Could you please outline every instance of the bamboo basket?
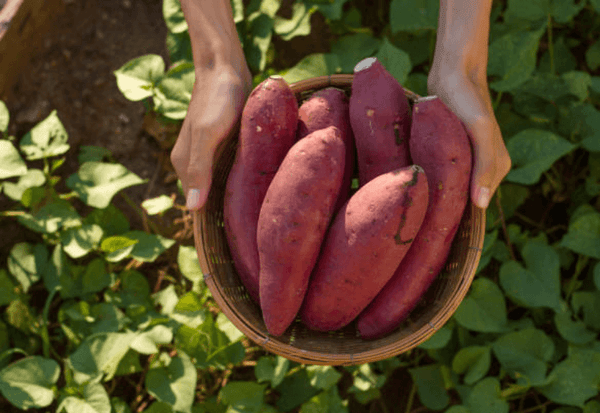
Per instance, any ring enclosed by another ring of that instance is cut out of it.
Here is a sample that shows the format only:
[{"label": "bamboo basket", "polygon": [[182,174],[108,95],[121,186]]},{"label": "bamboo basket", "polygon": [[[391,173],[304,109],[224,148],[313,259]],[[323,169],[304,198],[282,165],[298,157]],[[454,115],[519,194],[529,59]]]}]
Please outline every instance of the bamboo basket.
[{"label": "bamboo basket", "polygon": [[[328,333],[312,331],[296,320],[281,337],[270,336],[263,321],[260,308],[250,298],[239,278],[232,262],[223,224],[224,197],[227,178],[234,161],[237,144],[237,133],[222,144],[215,157],[214,177],[208,199],[204,208],[194,214],[194,237],[206,283],[220,309],[236,327],[250,339],[268,351],[300,363],[324,365],[354,365],[382,360],[410,350],[425,341],[447,322],[465,296],[471,284],[480,259],[485,232],[485,210],[479,209],[469,201],[454,240],[446,265],[405,322],[393,332],[379,339],[367,340],[360,338],[354,324],[335,332]],[[331,86],[343,89],[350,95],[353,75],[331,75],[304,80],[290,85],[300,103],[317,90]],[[420,96],[406,90],[411,105]]]}]

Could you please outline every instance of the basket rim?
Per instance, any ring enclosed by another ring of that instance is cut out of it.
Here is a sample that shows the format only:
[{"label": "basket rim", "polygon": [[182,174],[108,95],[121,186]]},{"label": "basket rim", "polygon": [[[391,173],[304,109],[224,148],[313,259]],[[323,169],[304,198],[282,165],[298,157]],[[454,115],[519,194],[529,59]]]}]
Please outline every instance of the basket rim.
[{"label": "basket rim", "polygon": [[[211,274],[206,245],[206,216],[203,210],[193,212],[193,223],[194,239],[205,281],[218,307],[227,317],[246,337],[266,350],[300,363],[327,365],[353,365],[385,359],[407,351],[417,346],[429,338],[450,319],[466,295],[473,280],[481,255],[485,231],[485,210],[478,208],[469,199],[464,212],[470,212],[471,222],[479,222],[477,226],[473,226],[471,235],[475,234],[478,245],[470,245],[467,254],[466,261],[471,269],[469,273],[462,276],[450,296],[436,312],[431,320],[402,340],[398,340],[370,349],[353,353],[328,353],[304,349],[282,341],[275,337],[264,333],[237,311],[229,301],[222,287]],[[299,100],[299,94],[314,89],[321,89],[329,87],[350,87],[354,76],[350,74],[335,74],[305,79],[289,85]],[[405,89],[410,99],[415,100],[420,96],[409,90]],[[371,343],[378,340],[367,340]]]}]

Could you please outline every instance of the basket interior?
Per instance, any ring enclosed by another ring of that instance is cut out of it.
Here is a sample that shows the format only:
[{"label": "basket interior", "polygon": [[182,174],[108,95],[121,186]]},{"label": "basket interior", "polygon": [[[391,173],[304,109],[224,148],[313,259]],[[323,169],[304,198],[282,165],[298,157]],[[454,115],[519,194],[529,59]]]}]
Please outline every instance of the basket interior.
[{"label": "basket interior", "polygon": [[[327,333],[310,330],[298,321],[294,322],[282,336],[274,337],[268,334],[259,306],[252,301],[236,272],[226,239],[223,220],[224,198],[227,177],[234,161],[237,144],[237,133],[227,139],[217,153],[212,187],[205,208],[196,221],[197,233],[202,239],[210,273],[205,277],[212,294],[221,310],[248,338],[270,351],[296,361],[313,364],[346,365],[370,362],[390,357],[413,348],[427,339],[448,320],[464,297],[471,283],[479,261],[485,230],[485,212],[469,202],[454,240],[446,265],[405,322],[393,332],[377,340],[365,340],[360,338],[354,323],[339,331]],[[352,75],[333,75],[309,80],[290,85],[298,98],[299,104],[313,92],[324,87],[333,86],[343,89],[350,96]],[[418,96],[407,90],[411,106]]]}]

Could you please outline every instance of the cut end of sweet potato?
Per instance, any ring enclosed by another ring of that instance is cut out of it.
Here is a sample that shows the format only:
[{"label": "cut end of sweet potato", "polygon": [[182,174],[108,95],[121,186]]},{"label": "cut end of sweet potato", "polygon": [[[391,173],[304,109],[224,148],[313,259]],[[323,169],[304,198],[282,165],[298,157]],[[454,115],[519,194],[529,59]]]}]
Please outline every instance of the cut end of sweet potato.
[{"label": "cut end of sweet potato", "polygon": [[370,57],[362,60],[356,65],[354,69],[354,73],[357,73],[366,69],[370,68],[373,64],[377,62],[378,59],[375,57]]}]

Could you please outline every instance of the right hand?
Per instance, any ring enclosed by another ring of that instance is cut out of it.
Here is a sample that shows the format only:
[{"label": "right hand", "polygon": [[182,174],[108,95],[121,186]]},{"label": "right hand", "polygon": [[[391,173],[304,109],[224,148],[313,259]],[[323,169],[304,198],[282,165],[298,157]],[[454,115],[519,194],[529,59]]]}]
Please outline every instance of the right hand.
[{"label": "right hand", "polygon": [[229,65],[223,67],[219,65],[196,74],[196,78],[187,114],[171,154],[171,161],[182,183],[183,190],[186,197],[186,207],[191,210],[199,210],[204,206],[211,186],[215,151],[220,143],[231,134],[241,115],[246,99],[251,92],[252,84],[251,76],[245,61],[239,70]]}]

